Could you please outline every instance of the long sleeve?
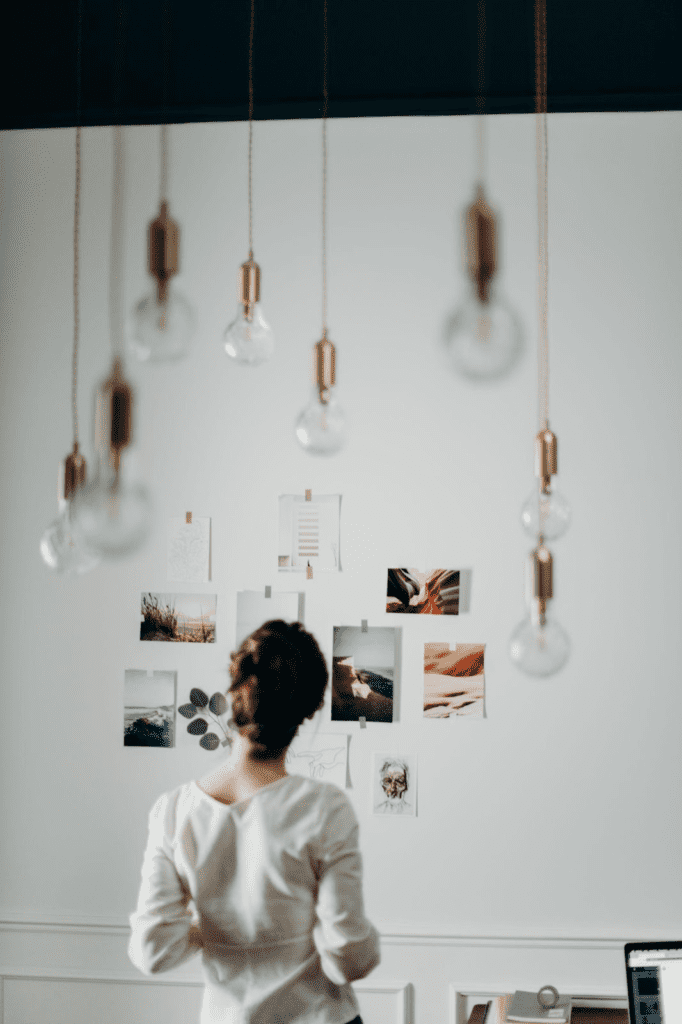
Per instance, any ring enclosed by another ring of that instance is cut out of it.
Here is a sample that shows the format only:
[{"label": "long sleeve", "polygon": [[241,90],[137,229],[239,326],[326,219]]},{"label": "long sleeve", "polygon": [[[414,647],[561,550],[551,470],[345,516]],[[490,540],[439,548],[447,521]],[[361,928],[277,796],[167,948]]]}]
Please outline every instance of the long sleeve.
[{"label": "long sleeve", "polygon": [[168,970],[184,962],[198,952],[202,944],[199,930],[192,925],[192,914],[189,908],[190,894],[178,875],[165,840],[164,821],[168,808],[168,796],[163,795],[153,807],[149,817],[149,836],[142,867],[142,878],[136,911],[130,916],[131,932],[128,954],[134,965],[145,974],[152,974]]},{"label": "long sleeve", "polygon": [[313,935],[324,972],[330,980],[339,985],[364,978],[380,961],[379,936],[375,928],[365,916],[362,889],[362,862],[358,844],[359,830],[353,809],[344,794],[338,792],[334,798],[334,805],[328,820],[317,863],[318,877],[317,922]]}]

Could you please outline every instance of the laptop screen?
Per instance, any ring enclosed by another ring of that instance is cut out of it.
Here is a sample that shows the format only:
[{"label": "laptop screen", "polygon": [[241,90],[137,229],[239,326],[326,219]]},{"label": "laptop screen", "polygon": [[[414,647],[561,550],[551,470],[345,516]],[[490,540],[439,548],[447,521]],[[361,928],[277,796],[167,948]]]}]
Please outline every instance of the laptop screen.
[{"label": "laptop screen", "polygon": [[626,944],[625,953],[630,1019],[631,1024],[677,1024],[682,1021],[682,942],[647,942]]}]

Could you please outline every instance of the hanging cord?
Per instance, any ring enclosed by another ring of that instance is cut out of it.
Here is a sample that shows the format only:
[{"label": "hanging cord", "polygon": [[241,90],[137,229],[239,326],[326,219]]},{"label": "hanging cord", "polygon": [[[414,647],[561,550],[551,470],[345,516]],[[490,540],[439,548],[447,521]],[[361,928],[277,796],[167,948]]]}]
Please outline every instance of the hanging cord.
[{"label": "hanging cord", "polygon": [[109,296],[110,318],[110,335],[114,358],[123,358],[123,349],[122,282],[123,222],[122,184],[123,180],[123,145],[121,125],[115,125],[113,139],[112,223],[111,228],[110,283]]},{"label": "hanging cord", "polygon": [[168,199],[168,175],[169,153],[168,125],[164,123],[160,127],[160,203],[167,203]]},{"label": "hanging cord", "polygon": [[539,272],[538,295],[538,323],[539,331],[538,354],[538,410],[540,431],[548,429],[549,413],[549,361],[548,338],[548,153],[547,130],[547,39],[546,0],[536,0],[535,5],[536,106],[536,148],[537,170],[538,234],[538,268]]},{"label": "hanging cord", "polygon": [[72,411],[73,449],[77,453],[79,445],[79,426],[77,396],[80,325],[79,290],[79,262],[81,168],[81,133],[82,89],[82,0],[79,0],[77,12],[76,67],[76,114],[74,216],[73,253],[73,307],[74,311],[73,334],[71,402]]},{"label": "hanging cord", "polygon": [[251,0],[251,9],[249,43],[249,127],[248,150],[248,220],[249,242],[249,259],[253,260],[253,238],[252,217],[253,213],[252,190],[252,150],[253,128],[253,109],[254,105],[253,94],[253,51],[255,16],[255,0]]},{"label": "hanging cord", "polygon": [[326,215],[327,183],[327,123],[328,101],[327,76],[328,47],[327,0],[324,0],[324,34],[323,67],[323,97],[322,140],[323,161],[322,176],[322,316],[323,338],[327,337],[327,271],[326,248]]},{"label": "hanging cord", "polygon": [[73,256],[73,305],[74,309],[71,400],[72,408],[73,440],[74,451],[78,451],[79,439],[79,430],[77,396],[79,343],[80,327],[79,294],[79,254],[81,167],[81,127],[79,124],[76,128],[76,141],[74,217]]},{"label": "hanging cord", "polygon": [[484,176],[485,157],[484,136],[485,84],[486,29],[486,21],[485,0],[478,0],[478,19],[477,26],[478,58],[477,62],[478,76],[476,104],[477,174],[477,184],[482,187]]}]

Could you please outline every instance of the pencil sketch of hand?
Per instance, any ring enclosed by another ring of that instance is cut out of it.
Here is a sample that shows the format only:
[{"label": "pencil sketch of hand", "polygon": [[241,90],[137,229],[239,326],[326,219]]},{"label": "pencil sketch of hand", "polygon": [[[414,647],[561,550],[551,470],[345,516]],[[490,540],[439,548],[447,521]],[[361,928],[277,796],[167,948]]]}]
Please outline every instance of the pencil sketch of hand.
[{"label": "pencil sketch of hand", "polygon": [[311,778],[322,778],[338,764],[342,762],[345,754],[343,747],[325,748],[320,751],[297,751],[290,756],[301,758],[307,762],[308,771]]}]

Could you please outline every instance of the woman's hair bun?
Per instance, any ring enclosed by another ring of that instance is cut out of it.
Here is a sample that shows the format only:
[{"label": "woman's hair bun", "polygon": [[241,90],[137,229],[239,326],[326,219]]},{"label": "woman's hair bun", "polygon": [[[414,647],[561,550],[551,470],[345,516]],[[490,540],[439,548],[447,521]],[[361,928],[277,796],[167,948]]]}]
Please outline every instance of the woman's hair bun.
[{"label": "woman's hair bun", "polygon": [[239,731],[254,744],[253,755],[265,758],[277,757],[289,745],[301,723],[312,716],[322,705],[328,680],[327,665],[314,636],[305,630],[301,622],[289,623],[279,620],[269,620],[247,637],[233,654],[230,669],[232,681],[228,691],[232,696],[232,718]]}]

